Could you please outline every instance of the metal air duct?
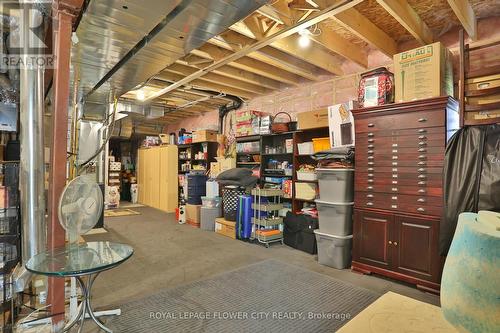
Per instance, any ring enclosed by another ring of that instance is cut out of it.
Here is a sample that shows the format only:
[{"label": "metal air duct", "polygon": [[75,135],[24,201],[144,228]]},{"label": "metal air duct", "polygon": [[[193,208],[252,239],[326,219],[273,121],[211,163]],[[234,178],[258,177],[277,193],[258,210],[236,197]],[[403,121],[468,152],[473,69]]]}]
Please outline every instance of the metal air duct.
[{"label": "metal air duct", "polygon": [[[22,260],[25,264],[31,257],[45,249],[46,243],[45,198],[44,179],[45,181],[43,120],[44,108],[44,68],[36,66],[21,66],[20,73],[20,135],[21,141],[20,182],[22,230]],[[18,33],[23,33],[22,41],[24,50],[20,56],[26,63],[28,56],[32,58],[33,54],[29,55],[28,49],[41,49],[39,38],[33,38],[32,27],[38,26],[43,17],[38,10],[30,10],[29,6],[21,11],[23,25]]]}]

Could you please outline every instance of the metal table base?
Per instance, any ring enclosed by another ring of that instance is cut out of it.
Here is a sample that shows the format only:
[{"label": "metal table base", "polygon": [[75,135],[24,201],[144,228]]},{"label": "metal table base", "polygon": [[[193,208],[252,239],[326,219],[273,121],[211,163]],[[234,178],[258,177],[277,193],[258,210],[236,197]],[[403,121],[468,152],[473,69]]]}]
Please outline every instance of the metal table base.
[{"label": "metal table base", "polygon": [[84,325],[86,314],[90,315],[89,316],[95,323],[101,329],[106,332],[112,333],[112,331],[103,324],[95,315],[91,305],[91,291],[93,284],[99,273],[98,273],[87,275],[88,277],[86,286],[83,276],[75,276],[75,277],[79,284],[83,295],[82,303],[78,314],[73,321],[66,326],[62,332],[69,332],[78,322],[79,324],[78,333],[81,333]]}]

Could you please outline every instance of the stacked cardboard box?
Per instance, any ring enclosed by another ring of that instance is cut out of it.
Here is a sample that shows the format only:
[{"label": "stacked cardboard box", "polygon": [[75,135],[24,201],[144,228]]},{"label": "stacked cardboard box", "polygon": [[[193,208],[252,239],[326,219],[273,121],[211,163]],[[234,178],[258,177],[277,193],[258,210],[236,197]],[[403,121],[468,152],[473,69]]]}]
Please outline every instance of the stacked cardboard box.
[{"label": "stacked cardboard box", "polygon": [[236,227],[235,229],[236,222],[230,221],[228,221],[223,218],[218,218],[216,219],[215,220],[215,232],[224,236],[236,239]]},{"label": "stacked cardboard box", "polygon": [[260,118],[265,114],[259,111],[249,110],[237,110],[236,113],[236,136],[239,137],[252,135],[256,135],[260,133]]},{"label": "stacked cardboard box", "polygon": [[186,207],[186,222],[191,225],[198,228],[200,227],[200,221],[201,221],[200,217],[200,213],[201,205],[197,205],[187,204]]}]

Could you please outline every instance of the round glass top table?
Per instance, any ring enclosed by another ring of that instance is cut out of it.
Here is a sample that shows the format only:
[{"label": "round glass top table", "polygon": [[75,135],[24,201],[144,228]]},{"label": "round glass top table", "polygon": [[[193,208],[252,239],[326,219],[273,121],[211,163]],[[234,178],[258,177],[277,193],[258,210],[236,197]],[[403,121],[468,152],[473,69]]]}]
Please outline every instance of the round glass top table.
[{"label": "round glass top table", "polygon": [[[27,262],[25,266],[27,270],[33,273],[48,276],[59,277],[63,278],[68,277],[75,277],[81,287],[83,298],[79,313],[73,321],[66,326],[62,332],[68,332],[76,323],[80,322],[79,332],[81,331],[84,323],[86,313],[103,330],[107,332],[111,332],[95,315],[91,306],[91,292],[92,286],[97,276],[102,272],[116,267],[128,259],[133,255],[133,248],[129,245],[104,241],[75,244],[68,244],[64,247],[58,248],[40,253],[34,256]],[[84,277],[87,277],[87,283],[85,283]]]}]

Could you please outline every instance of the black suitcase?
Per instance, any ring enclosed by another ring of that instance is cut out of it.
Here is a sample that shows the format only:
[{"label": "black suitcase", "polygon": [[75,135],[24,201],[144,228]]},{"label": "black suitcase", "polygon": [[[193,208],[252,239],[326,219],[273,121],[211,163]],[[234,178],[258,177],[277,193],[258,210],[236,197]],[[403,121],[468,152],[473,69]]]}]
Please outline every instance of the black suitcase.
[{"label": "black suitcase", "polygon": [[317,245],[314,230],[318,228],[318,219],[305,215],[295,214],[288,212],[284,221],[284,243],[287,245],[299,250],[312,254],[317,254]]}]

